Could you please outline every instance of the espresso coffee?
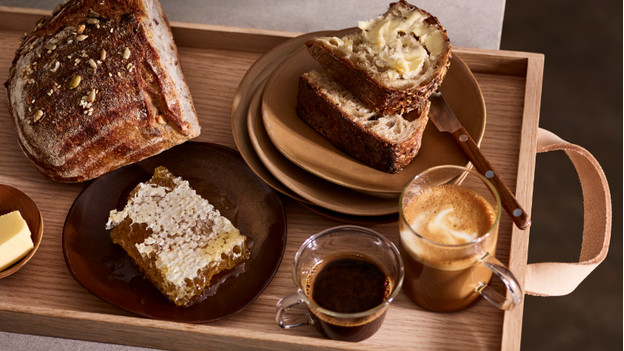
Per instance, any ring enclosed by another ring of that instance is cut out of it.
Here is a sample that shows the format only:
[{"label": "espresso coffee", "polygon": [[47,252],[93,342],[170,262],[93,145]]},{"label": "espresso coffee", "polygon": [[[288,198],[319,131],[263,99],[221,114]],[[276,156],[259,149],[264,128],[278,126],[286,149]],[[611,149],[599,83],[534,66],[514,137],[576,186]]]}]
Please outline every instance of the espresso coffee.
[{"label": "espresso coffee", "polygon": [[[342,313],[355,313],[367,311],[381,305],[389,296],[392,290],[392,282],[388,276],[373,260],[357,254],[342,253],[327,257],[319,264],[312,269],[306,280],[306,295],[319,306],[330,311]],[[319,313],[312,313],[312,317],[317,328],[328,338],[349,341],[359,341],[367,338],[374,334],[383,321],[385,314],[385,308],[382,312],[373,314],[364,318],[346,321]]]},{"label": "espresso coffee", "polygon": [[442,185],[425,189],[411,198],[402,208],[405,222],[401,221],[400,249],[406,269],[404,290],[409,297],[421,306],[434,311],[452,311],[464,308],[475,302],[479,296],[477,289],[489,282],[492,274],[491,270],[479,262],[484,253],[494,254],[497,238],[497,214],[487,200],[476,192],[467,188],[456,185]]}]

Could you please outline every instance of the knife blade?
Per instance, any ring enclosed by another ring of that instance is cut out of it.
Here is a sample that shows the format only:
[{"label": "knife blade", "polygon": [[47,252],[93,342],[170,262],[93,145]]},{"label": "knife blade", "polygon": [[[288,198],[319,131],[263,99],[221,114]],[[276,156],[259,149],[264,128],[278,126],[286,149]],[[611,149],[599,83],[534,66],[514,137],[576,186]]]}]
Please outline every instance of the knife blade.
[{"label": "knife blade", "polygon": [[447,132],[451,134],[468,159],[472,162],[476,170],[490,180],[499,191],[503,208],[507,211],[518,228],[525,229],[529,226],[531,222],[529,216],[519,203],[515,196],[499,176],[489,161],[485,157],[476,143],[460,122],[440,92],[434,92],[430,97],[431,104],[430,109],[429,118],[440,132]]}]

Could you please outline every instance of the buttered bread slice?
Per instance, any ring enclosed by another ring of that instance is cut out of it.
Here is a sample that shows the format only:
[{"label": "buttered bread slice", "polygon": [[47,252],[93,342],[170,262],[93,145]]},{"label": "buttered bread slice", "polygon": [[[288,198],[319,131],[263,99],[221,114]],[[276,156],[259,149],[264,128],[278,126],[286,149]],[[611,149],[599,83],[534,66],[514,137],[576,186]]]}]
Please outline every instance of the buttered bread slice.
[{"label": "buttered bread slice", "polygon": [[324,73],[316,71],[310,71],[302,75],[299,79],[296,110],[300,118],[316,131],[322,135],[337,148],[369,166],[388,173],[397,173],[410,163],[417,154],[420,148],[424,131],[428,121],[429,101],[425,99],[420,106],[412,111],[403,115],[397,114],[381,114],[365,106],[351,93]]},{"label": "buttered bread slice", "polygon": [[383,114],[405,113],[422,105],[422,101],[438,88],[445,76],[450,64],[451,50],[450,41],[444,28],[435,16],[402,0],[391,4],[387,12],[375,19],[359,23],[359,28],[357,32],[340,37],[316,37],[307,41],[306,45],[310,53],[323,67],[331,77],[342,85],[366,105]]},{"label": "buttered bread slice", "polygon": [[156,287],[176,305],[185,306],[200,301],[202,292],[210,285],[213,276],[223,271],[231,269],[249,257],[245,236],[211,204],[192,189],[187,181],[170,173],[166,168],[161,166],[156,169],[152,178],[147,182],[138,184],[130,194],[127,204],[121,211],[111,210],[106,228],[112,230],[110,235],[114,243],[119,244],[128,254]]}]

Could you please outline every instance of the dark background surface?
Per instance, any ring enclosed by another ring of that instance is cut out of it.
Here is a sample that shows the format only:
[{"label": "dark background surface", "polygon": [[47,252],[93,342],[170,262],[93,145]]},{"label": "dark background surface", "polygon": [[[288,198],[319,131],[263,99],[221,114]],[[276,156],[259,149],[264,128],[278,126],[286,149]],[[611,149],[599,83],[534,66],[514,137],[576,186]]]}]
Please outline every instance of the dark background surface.
[{"label": "dark background surface", "polygon": [[[540,127],[550,130],[568,142],[584,147],[596,157],[607,175],[612,196],[613,214],[611,245],[608,256],[572,294],[561,297],[526,297],[523,323],[522,350],[622,350],[622,153],[622,13],[622,0],[601,0],[589,1],[507,0],[500,49],[544,53],[545,62],[540,120]],[[577,262],[580,251],[583,222],[581,187],[572,164],[562,150],[537,155],[529,250],[529,263],[550,261]]]}]

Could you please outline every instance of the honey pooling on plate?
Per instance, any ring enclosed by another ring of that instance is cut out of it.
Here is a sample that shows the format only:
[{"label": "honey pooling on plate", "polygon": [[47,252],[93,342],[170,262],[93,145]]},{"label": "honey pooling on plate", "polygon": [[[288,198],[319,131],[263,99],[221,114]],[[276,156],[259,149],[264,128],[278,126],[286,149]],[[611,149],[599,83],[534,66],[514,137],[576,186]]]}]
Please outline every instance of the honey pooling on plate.
[{"label": "honey pooling on plate", "polygon": [[233,268],[248,258],[249,254],[245,236],[211,204],[192,189],[187,181],[174,175],[162,166],[155,169],[154,175],[149,181],[138,184],[130,194],[126,205],[121,211],[113,210],[109,214],[107,229],[111,229],[111,237],[114,243],[122,247],[156,287],[168,298],[178,306],[187,306],[199,301],[204,290],[208,288],[214,275]]}]

